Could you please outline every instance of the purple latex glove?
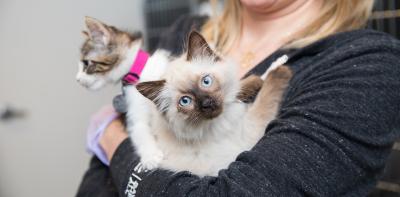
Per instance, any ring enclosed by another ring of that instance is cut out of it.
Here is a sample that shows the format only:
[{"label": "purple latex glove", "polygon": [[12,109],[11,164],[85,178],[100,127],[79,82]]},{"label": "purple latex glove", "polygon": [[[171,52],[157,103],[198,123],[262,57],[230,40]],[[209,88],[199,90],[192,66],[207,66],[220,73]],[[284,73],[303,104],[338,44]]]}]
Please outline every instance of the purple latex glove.
[{"label": "purple latex glove", "polygon": [[119,116],[119,115],[111,105],[109,105],[102,108],[92,116],[89,125],[87,132],[87,140],[86,144],[88,152],[89,152],[97,156],[97,158],[101,160],[104,164],[108,166],[109,162],[105,153],[101,146],[100,147],[99,141],[105,130],[108,125]]}]

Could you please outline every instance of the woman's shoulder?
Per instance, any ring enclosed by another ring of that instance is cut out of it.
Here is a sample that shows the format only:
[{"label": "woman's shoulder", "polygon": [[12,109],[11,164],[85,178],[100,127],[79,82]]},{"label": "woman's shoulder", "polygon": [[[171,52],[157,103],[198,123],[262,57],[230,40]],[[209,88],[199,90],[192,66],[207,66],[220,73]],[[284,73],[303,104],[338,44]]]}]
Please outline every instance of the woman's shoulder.
[{"label": "woman's shoulder", "polygon": [[331,39],[344,39],[342,38],[352,39],[356,40],[366,38],[373,38],[388,39],[394,41],[397,39],[393,37],[393,36],[384,32],[366,28],[364,29],[360,29],[349,31],[342,32],[335,34],[331,36]]},{"label": "woman's shoulder", "polygon": [[[306,81],[314,84],[325,83],[326,81],[335,81],[335,83],[342,83],[349,84],[355,81],[362,83],[378,84],[382,82],[394,84],[399,84],[400,68],[400,41],[397,39],[385,33],[372,30],[364,29],[339,33],[328,37],[303,48],[298,51],[289,64],[295,72],[297,80],[293,80],[293,84],[304,84]],[[400,88],[398,85],[396,88]]]},{"label": "woman's shoulder", "polygon": [[388,66],[387,64],[392,64],[389,66],[399,67],[400,57],[400,41],[392,36],[383,32],[367,29],[361,29],[352,31],[338,33],[325,38],[301,49],[296,53],[300,62],[308,62],[306,61],[301,61],[304,57],[304,60],[310,60],[315,63],[315,66],[324,66],[327,68],[331,69],[347,63],[354,64],[374,63],[377,66]]},{"label": "woman's shoulder", "polygon": [[386,33],[370,29],[360,29],[356,30],[338,33],[321,40],[311,45],[315,46],[308,46],[312,48],[314,47],[319,48],[323,50],[334,50],[339,54],[346,55],[345,51],[346,52],[357,53],[363,53],[366,51],[378,53],[381,52],[387,52],[400,54],[400,41],[392,36]]}]

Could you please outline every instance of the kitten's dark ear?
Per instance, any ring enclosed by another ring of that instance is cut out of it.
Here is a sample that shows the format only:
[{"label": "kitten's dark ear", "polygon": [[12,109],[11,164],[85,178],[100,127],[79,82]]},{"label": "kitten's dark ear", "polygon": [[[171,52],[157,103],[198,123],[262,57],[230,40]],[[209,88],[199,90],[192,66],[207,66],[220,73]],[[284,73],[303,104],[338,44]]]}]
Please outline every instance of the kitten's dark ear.
[{"label": "kitten's dark ear", "polygon": [[108,27],[104,24],[98,20],[91,17],[85,17],[85,22],[88,29],[89,30],[88,34],[91,40],[96,41],[94,42],[100,43],[107,46],[110,41],[111,37],[111,33]]},{"label": "kitten's dark ear", "polygon": [[159,95],[164,87],[166,82],[165,80],[161,80],[157,81],[151,81],[138,83],[136,86],[137,89],[142,95],[151,100],[156,104],[158,105],[160,100],[158,99],[157,99]]},{"label": "kitten's dark ear", "polygon": [[89,33],[87,31],[83,31],[81,32],[84,37],[88,39],[90,38]]},{"label": "kitten's dark ear", "polygon": [[255,99],[263,84],[263,81],[259,76],[251,75],[241,80],[240,83],[241,88],[240,91],[237,96],[237,99],[245,103],[252,103]]},{"label": "kitten's dark ear", "polygon": [[197,58],[208,57],[212,57],[216,62],[220,59],[217,55],[210,47],[203,36],[199,33],[197,31],[193,31],[189,33],[188,41],[188,45],[187,60],[190,61]]}]

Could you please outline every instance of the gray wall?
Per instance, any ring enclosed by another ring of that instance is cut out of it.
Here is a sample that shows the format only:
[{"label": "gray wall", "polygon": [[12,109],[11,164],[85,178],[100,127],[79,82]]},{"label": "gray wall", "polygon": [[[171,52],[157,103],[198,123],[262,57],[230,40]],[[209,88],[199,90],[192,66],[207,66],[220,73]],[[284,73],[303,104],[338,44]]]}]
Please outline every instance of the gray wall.
[{"label": "gray wall", "polygon": [[75,80],[79,55],[79,48],[82,41],[81,31],[84,26],[83,21],[85,15],[92,16],[118,26],[133,30],[143,28],[142,7],[142,1],[136,0],[115,0],[111,1],[103,0],[0,0],[0,103],[8,103],[29,112],[26,118],[6,123],[0,121],[0,197],[11,197],[29,196],[48,197],[61,197],[74,196],[80,180],[88,164],[89,156],[85,151],[85,131],[91,114],[105,104],[109,103],[114,94],[119,91],[119,87],[112,87],[100,92],[91,93],[78,86]]}]

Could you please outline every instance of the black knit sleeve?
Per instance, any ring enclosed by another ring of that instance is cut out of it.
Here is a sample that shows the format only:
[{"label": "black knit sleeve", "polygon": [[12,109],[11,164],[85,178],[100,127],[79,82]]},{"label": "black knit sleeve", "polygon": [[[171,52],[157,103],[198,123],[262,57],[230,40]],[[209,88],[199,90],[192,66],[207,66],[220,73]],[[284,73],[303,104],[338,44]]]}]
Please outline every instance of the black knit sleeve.
[{"label": "black knit sleeve", "polygon": [[97,157],[93,156],[90,162],[89,168],[86,172],[81,182],[78,190],[75,196],[78,197],[90,197],[94,196],[99,197],[119,197],[118,191],[115,186],[111,177],[110,172],[108,166],[104,165]]},{"label": "black knit sleeve", "polygon": [[[133,177],[133,180],[131,176],[133,172],[134,168],[139,162],[140,160],[139,156],[135,152],[135,150],[129,138],[127,138],[121,143],[115,152],[110,163],[110,169],[112,177],[117,188],[120,192],[120,196],[128,196],[130,190],[134,191],[136,187],[132,186],[132,181],[138,182],[142,179],[139,177]],[[138,180],[134,180],[138,178]]]},{"label": "black knit sleeve", "polygon": [[122,196],[275,196],[365,196],[372,188],[384,165],[393,143],[399,132],[400,92],[400,55],[398,42],[387,39],[377,37],[353,40],[341,46],[332,47],[294,66],[294,75],[284,99],[278,116],[267,128],[267,133],[251,151],[242,152],[227,170],[221,170],[217,177],[206,177],[200,178],[187,172],[172,173],[163,169],[145,173],[136,173],[135,168],[138,159],[125,156],[132,155],[134,151],[129,142],[125,142],[117,151],[111,165],[111,172]]}]

